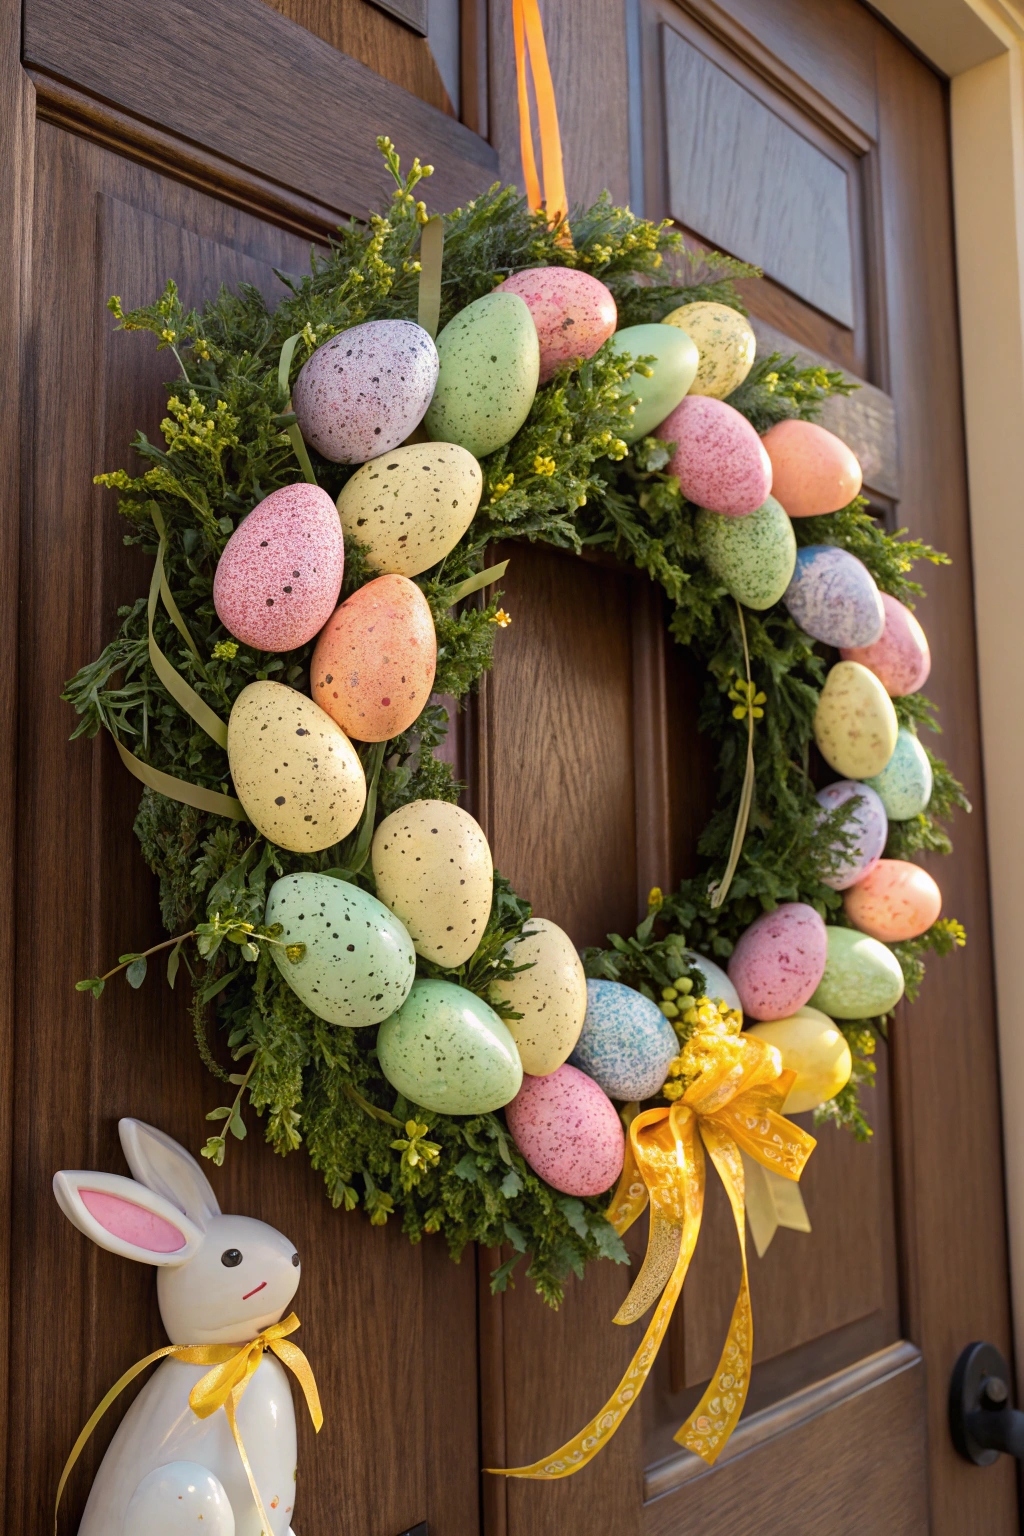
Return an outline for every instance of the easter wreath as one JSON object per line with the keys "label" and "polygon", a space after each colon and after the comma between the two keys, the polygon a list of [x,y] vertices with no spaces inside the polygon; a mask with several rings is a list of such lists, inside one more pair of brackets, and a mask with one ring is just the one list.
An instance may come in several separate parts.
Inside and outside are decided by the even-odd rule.
{"label": "easter wreath", "polygon": [[[731,957],[742,936],[789,911],[854,945],[873,924],[842,892],[865,890],[871,795],[814,789],[809,766],[819,700],[851,675],[814,633],[816,596],[796,590],[816,559],[851,558],[913,650],[913,562],[945,559],[920,541],[883,532],[858,495],[837,511],[788,519],[774,501],[758,509],[763,535],[807,548],[783,602],[745,588],[729,543],[749,519],[700,510],[681,490],[675,438],[657,436],[665,403],[649,416],[662,362],[650,332],[684,304],[724,306],[725,318],[745,314],[734,280],[760,274],[729,258],[688,253],[678,233],[614,207],[606,195],[554,230],[514,189],[497,187],[443,218],[442,328],[516,273],[575,272],[614,299],[613,318],[586,357],[541,355],[551,372],[529,396],[511,438],[478,454],[483,493],[471,522],[432,565],[401,577],[412,622],[437,633],[433,697],[390,739],[349,745],[351,773],[366,784],[365,806],[330,846],[300,853],[261,834],[231,796],[223,721],[251,684],[283,684],[314,713],[311,638],[257,650],[221,622],[231,602],[214,587],[217,566],[243,519],[275,492],[310,480],[335,499],[361,472],[316,450],[330,443],[298,430],[299,376],[310,358],[356,325],[416,317],[427,214],[415,191],[429,166],[403,173],[392,144],[379,142],[396,187],[386,213],[347,224],[274,308],[248,284],[186,313],[172,281],[156,304],[125,313],[116,297],[109,304],[122,329],[150,331],[177,358],[182,378],[170,386],[163,446],[135,437],[144,472],[99,474],[97,483],[116,490],[132,543],[157,560],[151,595],[121,610],[118,636],[68,683],[65,696],[81,717],[76,736],[109,730],[132,771],[147,780],[134,828],[158,880],[167,940],[78,985],[96,996],[119,970],[138,988],[157,954],[173,987],[182,961],[191,977],[195,1040],[206,1067],[232,1089],[203,1155],[221,1163],[229,1136],[244,1137],[246,1103],[264,1119],[267,1139],[283,1155],[304,1144],[336,1207],[362,1207],[376,1226],[397,1215],[411,1241],[441,1231],[456,1259],[469,1241],[513,1251],[491,1280],[500,1291],[524,1254],[538,1292],[557,1305],[567,1276],[595,1257],[626,1259],[621,1239],[606,1218],[607,1197],[568,1195],[537,1174],[524,1157],[500,1112],[453,1114],[427,1111],[382,1074],[374,1029],[339,1028],[310,1009],[287,979],[305,955],[265,910],[275,880],[315,872],[372,894],[374,828],[407,806],[456,806],[460,787],[437,752],[449,724],[438,694],[463,699],[487,668],[506,613],[482,593],[484,549],[496,540],[538,540],[568,550],[601,549],[644,570],[671,600],[670,632],[707,670],[699,728],[718,748],[718,807],[698,844],[703,870],[670,895],[655,892],[637,934],[582,953],[587,977],[633,989],[672,1024],[680,1053],[727,982],[708,968]],[[420,983],[457,986],[515,1030],[524,993],[517,948],[532,909],[497,872],[483,937],[454,968],[424,945],[414,961]],[[761,435],[785,423],[811,423],[827,396],[851,390],[841,374],[774,355],[742,363],[723,406],[708,345],[696,396]],[[965,796],[946,766],[917,742],[917,728],[938,728],[924,695],[889,683],[909,772],[932,789],[887,826],[886,860],[950,848],[944,824]],[[870,1016],[836,1020],[849,1049],[848,1082],[819,1105],[816,1116],[870,1135],[857,1098],[902,981]],[[938,920],[888,947],[913,998],[928,948],[944,953],[964,938],[955,920]],[[345,527],[343,601],[380,577],[370,551]],[[679,1097],[679,1059],[662,1072],[658,1103]],[[207,1037],[210,1005],[233,1066],[225,1066]],[[646,326],[633,356],[630,337],[599,345],[614,327]]]}

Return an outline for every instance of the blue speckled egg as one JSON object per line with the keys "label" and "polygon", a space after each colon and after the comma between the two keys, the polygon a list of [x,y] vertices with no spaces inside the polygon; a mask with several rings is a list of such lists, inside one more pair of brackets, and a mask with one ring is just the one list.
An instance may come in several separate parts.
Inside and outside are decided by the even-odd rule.
{"label": "blue speckled egg", "polygon": [[844,779],[830,785],[818,792],[816,798],[823,811],[829,812],[852,800],[854,804],[845,824],[844,832],[854,834],[857,840],[855,847],[842,850],[842,862],[838,864],[834,873],[822,876],[823,882],[836,890],[843,890],[865,878],[877,864],[884,850],[888,832],[886,809],[879,794],[862,782]]}
{"label": "blue speckled egg", "polygon": [[703,974],[705,981],[705,993],[711,1000],[724,1002],[728,1007],[742,1013],[742,1004],[735,986],[724,969],[706,957],[696,952],[687,951],[686,960]]}
{"label": "blue speckled egg", "polygon": [[880,773],[865,781],[878,794],[890,821],[907,821],[925,810],[931,797],[933,782],[932,768],[925,750],[914,732],[904,726],[899,729],[895,748],[889,762]]}
{"label": "blue speckled egg", "polygon": [[657,1093],[664,1083],[669,1064],[679,1051],[677,1038],[671,1025],[654,1003],[639,992],[620,983],[604,980],[587,980],[588,1005],[581,1035],[569,1060],[572,1065],[586,1073],[612,1098],[623,1101],[645,1099]]}
{"label": "blue speckled egg", "polygon": [[810,636],[834,647],[866,646],[879,639],[885,625],[885,612],[877,586],[866,566],[848,551],[829,545],[811,545],[798,550],[795,571],[782,599],[796,623]]}

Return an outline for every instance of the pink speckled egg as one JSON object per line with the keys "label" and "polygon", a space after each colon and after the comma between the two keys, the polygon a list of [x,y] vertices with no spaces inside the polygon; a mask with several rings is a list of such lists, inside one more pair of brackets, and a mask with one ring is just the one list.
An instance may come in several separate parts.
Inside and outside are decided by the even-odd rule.
{"label": "pink speckled egg", "polygon": [[325,342],[305,363],[293,387],[292,403],[303,438],[327,459],[341,463],[361,463],[391,450],[404,441],[424,417],[438,379],[439,363],[436,347],[427,330],[406,320],[379,320],[358,325]]}
{"label": "pink speckled egg", "polygon": [[711,397],[690,395],[684,398],[653,434],[659,439],[677,444],[667,469],[678,477],[684,497],[702,507],[726,515],[739,516],[748,514],[760,507],[772,490],[772,467],[761,441],[749,422],[729,404]]}
{"label": "pink speckled egg", "polygon": [[537,330],[540,350],[539,384],[545,384],[562,365],[593,356],[616,329],[617,307],[613,296],[606,286],[590,274],[576,269],[557,267],[541,267],[522,271],[505,280],[497,290],[518,294],[528,306]]}
{"label": "pink speckled egg", "polygon": [[613,1104],[594,1080],[567,1063],[543,1078],[524,1075],[519,1093],[504,1107],[508,1126],[518,1148],[532,1169],[556,1189],[573,1196],[596,1196],[611,1188],[621,1174],[624,1158],[624,1130]]}
{"label": "pink speckled egg", "polygon": [[738,940],[728,966],[728,973],[740,996],[744,1013],[758,1020],[766,1021],[789,1017],[808,1001],[816,989],[824,972],[827,957],[827,934],[824,922],[813,908],[803,903],[788,903],[758,917]]}
{"label": "pink speckled egg", "polygon": [[320,634],[310,667],[311,697],[353,739],[369,742],[386,741],[406,730],[417,719],[429,697],[435,676],[437,647],[432,616],[426,598],[414,582],[401,575],[391,574],[376,578],[357,590],[337,609]]}
{"label": "pink speckled egg", "polygon": [[255,506],[231,535],[219,560],[214,579],[213,595],[217,616],[233,636],[256,649],[277,652],[291,650],[311,640],[323,626],[337,602],[343,577],[344,547],[340,522],[333,501],[320,487],[300,482],[278,489]]}
{"label": "pink speckled egg", "polygon": [[882,592],[881,599],[885,615],[883,634],[871,645],[840,649],[842,659],[859,662],[875,674],[892,697],[912,694],[922,687],[929,676],[931,663],[928,641],[920,624],[912,612],[895,598]]}
{"label": "pink speckled egg", "polygon": [[942,904],[941,892],[935,880],[919,866],[905,860],[881,859],[866,879],[844,892],[844,905],[848,918],[858,930],[886,944],[908,940],[923,934],[938,919]]}
{"label": "pink speckled egg", "polygon": [[764,436],[763,443],[771,460],[773,472],[773,494],[791,517],[805,517],[830,513],[846,507],[862,489],[862,471],[857,458],[840,438],[814,423],[798,420],[785,420],[772,427]]}

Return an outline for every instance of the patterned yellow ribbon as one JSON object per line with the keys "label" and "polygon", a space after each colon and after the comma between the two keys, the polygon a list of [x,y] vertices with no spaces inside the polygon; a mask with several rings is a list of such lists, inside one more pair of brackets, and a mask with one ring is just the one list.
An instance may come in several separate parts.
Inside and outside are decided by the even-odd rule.
{"label": "patterned yellow ribbon", "polygon": [[170,1345],[154,1352],[132,1366],[105,1395],[81,1431],[63,1468],[56,1495],[54,1528],[56,1534],[59,1505],[67,1480],[83,1449],[103,1415],[128,1384],[153,1362],[171,1356],[185,1363],[213,1366],[194,1386],[189,1397],[190,1407],[199,1418],[207,1418],[223,1406],[246,1473],[265,1536],[271,1536],[272,1528],[251,1467],[237,1423],[237,1410],[248,1384],[260,1364],[267,1347],[298,1377],[316,1432],[322,1427],[323,1417],[315,1380],[308,1360],[299,1348],[285,1340],[301,1326],[295,1313],[262,1331],[253,1341],[241,1345]]}
{"label": "patterned yellow ribbon", "polygon": [[659,1296],[657,1308],[638,1349],[614,1394],[578,1436],[541,1461],[515,1469],[493,1469],[502,1475],[548,1480],[570,1476],[587,1464],[610,1439],[637,1398],[653,1364],[687,1274],[700,1230],[705,1188],[705,1148],[724,1183],[735,1221],[742,1259],[742,1279],[724,1348],[712,1379],[700,1402],[674,1438],[712,1466],[738,1422],[746,1399],[752,1364],[753,1338],[744,1231],[744,1176],[741,1152],[787,1179],[797,1181],[816,1141],[780,1113],[796,1074],[782,1070],[778,1049],[757,1038],[711,1028],[695,1033],[682,1054],[691,1084],[678,1102],[640,1113],[632,1120],[623,1172],[606,1216],[621,1235],[651,1202],[650,1234],[643,1266],[614,1321],[623,1325],[637,1320]]}

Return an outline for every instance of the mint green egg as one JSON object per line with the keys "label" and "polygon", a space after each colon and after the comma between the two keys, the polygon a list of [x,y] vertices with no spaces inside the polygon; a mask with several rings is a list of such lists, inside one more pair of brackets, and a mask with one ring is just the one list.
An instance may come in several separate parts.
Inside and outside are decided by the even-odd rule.
{"label": "mint green egg", "polygon": [[903,725],[899,730],[893,754],[880,773],[864,781],[877,791],[882,801],[889,821],[906,821],[920,814],[926,809],[931,797],[933,782],[932,768],[926,752],[915,733]]}
{"label": "mint green egg", "polygon": [[709,569],[738,602],[756,611],[766,610],[780,599],[788,586],[796,565],[796,543],[791,519],[775,499],[769,496],[759,508],[746,516],[730,516],[704,509],[697,516],[696,531],[700,553]]}
{"label": "mint green egg", "polygon": [[[271,888],[265,912],[266,926],[281,925],[280,941],[269,948],[289,986],[315,1015],[333,1024],[359,1028],[380,1023],[405,1001],[414,982],[416,957],[411,938],[398,918],[374,896],[350,883],[316,872],[300,872],[278,879]],[[304,953],[294,962],[287,957],[285,946],[304,945]]]}
{"label": "mint green egg", "polygon": [[904,977],[896,956],[885,944],[856,930],[840,927],[827,927],[827,962],[822,978],[809,1004],[835,1019],[875,1018],[891,1010],[903,995]]}
{"label": "mint green egg", "polygon": [[458,985],[441,980],[417,979],[402,1007],[382,1024],[377,1037],[378,1058],[385,1077],[406,1099],[438,1113],[471,1115],[496,1110],[514,1098],[522,1083],[523,1071],[515,1042],[508,1028],[486,1002]]}
{"label": "mint green egg", "polygon": [[520,296],[505,291],[488,294],[457,313],[436,339],[440,367],[436,388],[423,422],[430,439],[458,444],[479,459],[509,442],[527,419],[537,390],[540,360],[537,330],[527,305]]}
{"label": "mint green egg", "polygon": [[651,378],[634,372],[626,383],[635,408],[630,427],[620,434],[627,443],[633,443],[654,430],[681,402],[696,377],[700,359],[698,349],[687,333],[675,325],[641,324],[617,331],[606,344],[614,353],[625,353],[634,358],[654,356]]}

